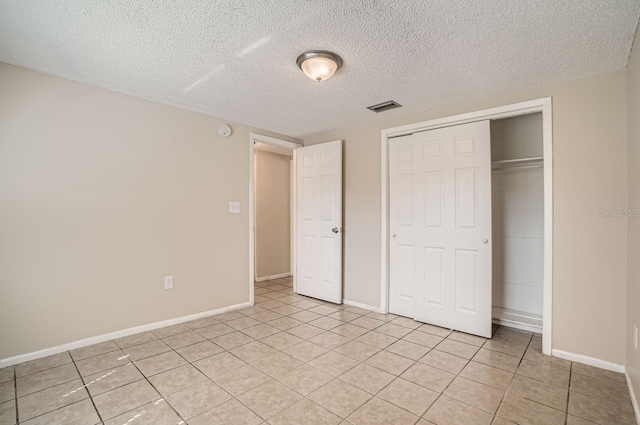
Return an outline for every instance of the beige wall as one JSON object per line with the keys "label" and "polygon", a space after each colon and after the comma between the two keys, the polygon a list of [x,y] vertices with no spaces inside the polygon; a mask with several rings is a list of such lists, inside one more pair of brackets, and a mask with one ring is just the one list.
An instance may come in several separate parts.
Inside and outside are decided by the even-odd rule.
{"label": "beige wall", "polygon": [[306,145],[337,139],[345,140],[345,205],[345,252],[344,257],[345,299],[375,306],[380,306],[380,263],[381,259],[380,202],[380,130],[385,128],[499,106],[547,96],[553,96],[554,188],[554,231],[553,348],[559,349],[621,364],[625,364],[626,270],[626,219],[600,217],[600,209],[623,208],[626,204],[626,107],[625,103],[626,71],[617,72],[508,95],[481,102],[426,113],[421,115],[362,128],[340,130],[313,136],[305,140]]}
{"label": "beige wall", "polygon": [[290,215],[291,207],[290,200],[291,184],[290,178],[291,170],[291,157],[275,153],[257,150],[256,155],[255,169],[256,181],[255,189],[256,221],[256,274],[257,278],[272,276],[291,272],[291,220]]}
{"label": "beige wall", "polygon": [[[234,134],[227,139],[218,136],[218,119],[7,65],[0,63],[0,342],[0,359],[122,329],[246,302],[249,298],[248,241],[249,131],[254,129],[232,123]],[[241,201],[241,214],[228,214],[228,200]],[[163,276],[174,275],[175,288],[166,292],[163,288]]]}
{"label": "beige wall", "polygon": [[[627,122],[628,126],[627,169],[628,184],[627,189],[628,198],[627,209],[640,209],[640,34],[638,30],[627,70]],[[627,279],[628,283],[627,300],[627,369],[633,385],[636,396],[640,397],[640,350],[634,350],[633,337],[634,325],[640,328],[640,262],[640,217],[630,217],[626,220],[628,224],[627,237],[627,259]]]}

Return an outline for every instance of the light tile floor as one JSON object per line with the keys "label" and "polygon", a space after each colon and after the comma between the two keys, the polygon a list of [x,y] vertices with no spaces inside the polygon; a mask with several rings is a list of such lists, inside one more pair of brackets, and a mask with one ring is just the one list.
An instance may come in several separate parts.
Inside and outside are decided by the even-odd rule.
{"label": "light tile floor", "polygon": [[511,424],[554,425],[613,425],[636,424],[623,375],[541,355],[541,337],[496,326],[491,341],[391,315],[383,315],[352,307],[329,304],[293,294],[290,278],[256,284],[256,303],[254,307],[110,341],[0,370],[0,425],[54,425],[141,425],[287,424],[422,425],[507,425]]}

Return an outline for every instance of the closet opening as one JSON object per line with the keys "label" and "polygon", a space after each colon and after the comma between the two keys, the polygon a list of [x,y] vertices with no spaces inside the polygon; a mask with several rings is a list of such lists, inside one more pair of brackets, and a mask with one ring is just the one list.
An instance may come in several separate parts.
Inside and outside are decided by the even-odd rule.
{"label": "closet opening", "polygon": [[493,323],[538,333],[542,333],[544,263],[544,167],[543,144],[543,122],[541,112],[527,115],[494,120],[490,122],[491,139],[492,227],[492,311]]}

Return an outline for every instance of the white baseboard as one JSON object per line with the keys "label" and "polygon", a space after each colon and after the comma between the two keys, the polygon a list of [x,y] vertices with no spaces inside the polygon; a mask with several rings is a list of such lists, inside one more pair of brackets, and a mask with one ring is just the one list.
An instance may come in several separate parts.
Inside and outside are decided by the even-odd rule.
{"label": "white baseboard", "polygon": [[273,280],[286,277],[291,277],[292,275],[289,271],[288,273],[284,273],[268,276],[260,277],[255,279],[256,282],[261,282],[271,280]]}
{"label": "white baseboard", "polygon": [[620,365],[603,360],[582,355],[568,352],[561,350],[556,349],[552,349],[552,356],[575,362],[584,364],[607,370],[620,373],[625,373],[626,369],[624,365]]}
{"label": "white baseboard", "polygon": [[379,313],[383,313],[382,312],[381,308],[372,306],[365,304],[353,301],[348,301],[350,300],[343,299],[343,304],[349,306],[360,308],[371,311]]}
{"label": "white baseboard", "polygon": [[246,302],[217,309],[171,319],[117,331],[68,343],[25,354],[15,356],[3,359],[0,359],[0,368],[17,364],[84,347],[114,339],[120,338],[143,332],[149,331],[164,327],[183,323],[198,319],[252,306],[250,302]]}
{"label": "white baseboard", "polygon": [[640,408],[638,404],[638,400],[635,393],[631,380],[627,370],[625,370],[625,374],[628,387],[631,399],[635,414],[637,423],[640,424]]}

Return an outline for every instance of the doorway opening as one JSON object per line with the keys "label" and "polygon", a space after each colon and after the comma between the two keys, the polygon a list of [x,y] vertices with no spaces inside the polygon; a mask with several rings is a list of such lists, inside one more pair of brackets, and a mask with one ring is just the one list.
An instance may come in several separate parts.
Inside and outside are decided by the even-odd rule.
{"label": "doorway opening", "polygon": [[[342,304],[342,140],[337,140],[304,147],[298,144],[271,137],[250,133],[249,148],[250,173],[249,171],[249,276],[250,304],[255,304],[255,280],[257,275],[260,279],[287,278],[278,276],[282,274],[292,275],[293,293],[336,304]],[[290,254],[289,271],[264,271],[264,267],[256,273],[256,256],[272,254],[260,254],[260,248],[256,249],[256,235],[261,233],[260,227],[270,226],[269,222],[256,227],[256,176],[255,151],[264,151],[287,156],[291,151],[289,192],[290,196],[290,239],[289,250]],[[265,245],[270,249],[273,242],[267,233]],[[287,257],[282,252],[279,257]],[[270,201],[268,194],[265,200]]]}
{"label": "doorway opening", "polygon": [[291,223],[291,189],[292,151],[260,142],[255,142],[254,146],[255,198],[255,281],[259,282],[291,277],[292,266],[291,257]]}
{"label": "doorway opening", "polygon": [[256,284],[263,286],[268,284],[292,286],[295,267],[295,229],[293,225],[295,213],[294,172],[294,159],[295,151],[300,145],[290,142],[262,135],[251,133],[250,138],[250,258],[250,302],[254,305],[256,292]]}
{"label": "doorway opening", "polygon": [[[551,355],[553,197],[551,99],[545,98],[512,105],[388,129],[382,131],[382,223],[381,310],[390,313],[390,303],[397,309],[398,303],[389,300],[397,295],[398,281],[403,279],[404,307],[416,309],[408,314],[422,321],[429,317],[438,319],[440,324],[470,322],[473,315],[482,321],[483,331],[492,322],[542,333],[542,352]],[[415,301],[408,297],[416,284]],[[396,294],[390,293],[395,283]]]}

